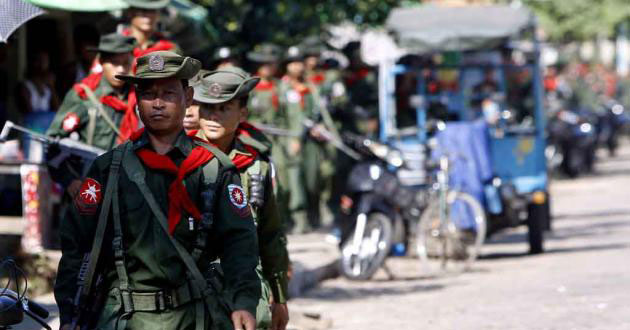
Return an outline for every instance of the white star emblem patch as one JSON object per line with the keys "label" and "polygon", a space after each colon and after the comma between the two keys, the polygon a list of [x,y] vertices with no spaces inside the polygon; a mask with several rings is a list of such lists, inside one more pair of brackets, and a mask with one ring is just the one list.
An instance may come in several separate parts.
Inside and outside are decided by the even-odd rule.
{"label": "white star emblem patch", "polygon": [[62,127],[65,132],[73,132],[78,126],[80,122],[80,121],[79,117],[73,112],[69,112],[64,118],[62,122]]}
{"label": "white star emblem patch", "polygon": [[83,182],[78,193],[75,198],[74,203],[78,210],[80,214],[85,215],[91,215],[95,214],[98,207],[102,199],[101,184],[97,181],[91,178],[86,178]]}
{"label": "white star emblem patch", "polygon": [[239,209],[243,209],[244,208],[248,205],[247,202],[247,198],[243,189],[243,188],[238,185],[233,184],[229,184],[231,185],[228,185],[228,190],[230,201],[233,205]]}

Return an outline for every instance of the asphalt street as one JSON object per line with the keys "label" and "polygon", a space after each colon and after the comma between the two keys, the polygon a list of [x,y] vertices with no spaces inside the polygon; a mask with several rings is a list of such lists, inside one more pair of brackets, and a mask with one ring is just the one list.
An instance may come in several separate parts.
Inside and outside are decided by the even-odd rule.
{"label": "asphalt street", "polygon": [[630,329],[630,199],[630,146],[625,145],[616,158],[610,158],[602,152],[595,174],[573,180],[554,180],[551,187],[552,198],[553,230],[547,237],[545,255],[527,256],[526,231],[525,227],[501,233],[492,237],[483,248],[481,257],[469,273],[432,278],[422,278],[418,261],[410,258],[390,258],[387,264],[396,278],[390,279],[381,270],[371,282],[352,282],[341,278],[326,281],[303,297],[292,301],[293,308],[310,311],[332,321],[332,329],[342,330],[464,329]]}

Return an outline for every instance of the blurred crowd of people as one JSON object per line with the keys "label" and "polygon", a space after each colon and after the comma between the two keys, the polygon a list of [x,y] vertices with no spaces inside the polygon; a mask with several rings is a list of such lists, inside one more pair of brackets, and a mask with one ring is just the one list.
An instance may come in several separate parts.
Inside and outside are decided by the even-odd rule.
{"label": "blurred crowd of people", "polygon": [[[245,52],[219,45],[203,60],[204,70],[190,84],[198,83],[204,74],[230,66],[237,66],[262,79],[249,98],[250,121],[268,134],[272,141],[273,157],[277,172],[280,206],[294,232],[305,232],[330,224],[338,205],[350,160],[324,140],[339,137],[340,131],[374,135],[377,129],[377,87],[376,70],[361,61],[359,42],[351,42],[342,49],[333,49],[321,38],[313,36],[287,48],[268,42],[252,45]],[[112,139],[116,130],[121,130],[123,138],[142,125],[134,110],[135,94],[131,87],[117,80],[113,75],[135,71],[135,62],[120,57],[136,58],[154,51],[167,50],[183,53],[175,42],[167,39],[159,30],[160,10],[139,6],[128,9],[124,15],[125,23],[117,27],[117,31],[99,31],[92,25],[77,25],[73,32],[74,59],[67,63],[52,63],[46,50],[29,51],[25,78],[14,92],[15,101],[25,126],[38,132],[62,138],[67,137],[108,150],[120,143],[122,139]],[[95,120],[84,110],[93,107],[85,86],[97,96],[109,115],[107,121]],[[23,141],[24,159],[34,162],[43,161],[43,148],[36,143]],[[188,110],[184,124],[187,130],[198,129],[199,105],[194,105]],[[135,45],[129,49],[114,44],[106,45],[112,34],[123,35],[135,38]],[[77,189],[77,183],[61,180],[64,188],[72,191]],[[123,102],[119,106],[109,98],[105,101],[103,92]]]}

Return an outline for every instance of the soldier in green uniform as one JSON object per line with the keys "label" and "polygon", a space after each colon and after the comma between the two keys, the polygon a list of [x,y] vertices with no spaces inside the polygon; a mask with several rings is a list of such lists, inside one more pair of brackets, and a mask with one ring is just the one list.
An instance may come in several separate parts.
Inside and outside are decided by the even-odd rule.
{"label": "soldier in green uniform", "polygon": [[360,42],[351,42],[343,48],[344,55],[348,57],[350,63],[348,68],[345,70],[343,78],[348,98],[349,108],[355,120],[358,124],[356,129],[362,134],[370,136],[375,136],[378,131],[378,81],[377,76],[373,69],[366,65],[362,60],[360,54],[360,50],[361,46]]}
{"label": "soldier in green uniform", "polygon": [[[70,137],[105,150],[109,150],[131,134],[138,127],[132,126],[135,118],[134,105],[127,102],[130,86],[123,81],[116,78],[116,75],[129,73],[133,59],[131,53],[136,44],[135,39],[115,34],[110,34],[102,37],[97,48],[103,69],[102,73],[93,73],[77,84],[67,93],[62,104],[48,130],[47,135],[63,138]],[[65,186],[72,195],[77,192],[81,179],[71,170],[63,169],[54,178]]]}
{"label": "soldier in green uniform", "polygon": [[[248,121],[254,124],[262,124],[279,128],[283,128],[287,126],[287,119],[279,110],[279,100],[278,81],[275,79],[277,72],[279,62],[282,56],[282,51],[280,47],[270,43],[266,43],[255,46],[253,50],[247,54],[247,59],[252,63],[253,71],[261,80],[249,94],[248,111]],[[276,185],[276,189],[279,212],[285,218],[289,219],[289,192],[287,188],[288,177],[287,176],[287,166],[288,156],[287,151],[283,144],[286,138],[281,136],[270,136],[271,148],[271,157],[277,172],[278,181],[282,184]]]}
{"label": "soldier in green uniform", "polygon": [[215,69],[215,70],[231,66],[238,66],[239,64],[238,57],[234,50],[229,47],[218,47],[215,51],[212,57],[212,63],[211,67]]}
{"label": "soldier in green uniform", "polygon": [[319,166],[321,162],[319,145],[311,139],[304,137],[304,119],[316,120],[319,114],[317,90],[305,80],[304,61],[304,52],[300,47],[292,46],[287,51],[285,56],[286,74],[282,79],[278,87],[281,113],[286,119],[286,126],[293,134],[303,137],[288,137],[284,143],[288,156],[287,166],[288,186],[290,194],[289,206],[293,223],[293,231],[298,233],[307,231],[313,228],[313,224],[318,222],[320,193]]}
{"label": "soldier in green uniform", "polygon": [[[91,317],[97,329],[255,329],[255,310],[261,293],[260,281],[256,273],[259,256],[256,230],[249,205],[234,166],[219,149],[185,135],[183,127],[184,110],[192,102],[193,91],[187,83],[200,69],[200,61],[170,52],[155,52],[138,59],[137,73],[132,76],[120,74],[117,78],[137,84],[139,112],[145,128],[135,132],[128,141],[96,159],[75,200],[72,212],[61,224],[62,255],[55,287],[55,296],[59,307],[62,329],[71,329],[73,320],[86,302],[75,300],[79,286],[91,288],[90,283],[102,283],[106,297],[98,316]],[[215,288],[213,278],[205,275],[215,258],[220,258],[224,275],[222,291]],[[86,268],[81,258],[91,251]],[[102,274],[102,281],[93,280],[97,274]]]}
{"label": "soldier in green uniform", "polygon": [[124,35],[134,37],[137,41],[138,45],[134,50],[134,56],[137,58],[155,51],[171,51],[181,53],[176,44],[166,39],[162,34],[157,31],[157,27],[159,16],[159,11],[168,5],[171,0],[125,0],[130,8],[126,11],[126,15],[129,21],[129,26],[121,32]]}
{"label": "soldier in green uniform", "polygon": [[287,274],[289,260],[284,232],[284,219],[278,212],[277,201],[273,186],[277,184],[275,180],[275,171],[269,157],[270,153],[268,142],[262,133],[246,122],[248,115],[248,93],[260,82],[258,77],[252,78],[242,69],[235,67],[229,67],[207,74],[200,83],[195,86],[194,100],[201,104],[200,113],[200,129],[196,136],[216,146],[226,153],[239,171],[242,183],[247,195],[257,227],[259,240],[260,262],[257,270],[262,282],[262,295],[258,305],[257,315],[257,329],[285,330],[288,320],[288,312],[286,304],[288,283]]}

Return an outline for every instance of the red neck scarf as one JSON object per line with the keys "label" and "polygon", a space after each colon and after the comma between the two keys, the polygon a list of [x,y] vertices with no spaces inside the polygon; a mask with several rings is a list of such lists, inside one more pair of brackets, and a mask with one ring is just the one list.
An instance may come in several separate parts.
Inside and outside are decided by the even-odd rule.
{"label": "red neck scarf", "polygon": [[[248,151],[249,155],[238,153],[232,158],[232,162],[239,171],[246,168],[252,164],[258,156],[258,152],[253,148],[243,143],[243,147]],[[240,124],[235,133],[235,137],[244,136],[251,137],[250,131],[253,130],[257,131],[259,130],[250,124],[245,122]],[[216,146],[205,139],[198,136],[198,130],[195,130],[188,132],[188,135],[195,140],[211,145]]]}
{"label": "red neck scarf", "polygon": [[[111,95],[105,95],[100,98],[101,103],[112,108],[116,111],[121,112],[125,112],[119,128],[121,133],[117,142],[120,143],[127,139],[138,126],[138,120],[135,111],[136,99],[133,87],[129,94],[127,103],[115,96]],[[98,87],[102,78],[102,73],[94,73],[89,75],[80,82],[94,91]],[[79,84],[75,84],[73,88],[82,100],[87,99],[87,95],[83,87]]]}
{"label": "red neck scarf", "polygon": [[317,85],[321,85],[325,80],[325,76],[323,73],[319,72],[317,74],[311,75],[309,80],[314,84]]}
{"label": "red neck scarf", "polygon": [[[183,183],[186,176],[196,169],[210,161],[214,156],[211,152],[200,146],[196,146],[179,167],[166,155],[161,155],[151,150],[143,148],[135,152],[145,166],[154,170],[167,172],[176,176],[175,180],[170,184],[168,195],[169,200],[168,213],[168,225],[169,231],[172,235],[176,227],[181,220],[182,209],[189,213],[195,220],[201,220],[201,213],[191,199],[186,188]],[[132,140],[139,138],[143,131],[139,131],[132,135]]]}
{"label": "red neck scarf", "polygon": [[[158,33],[155,33],[155,37],[160,39],[160,40],[147,49],[143,49],[139,47],[134,48],[133,53],[134,57],[137,58],[156,51],[166,51],[175,49],[175,44],[169,41],[163,39],[162,35]],[[131,36],[131,32],[128,28],[122,31],[123,35],[127,36]],[[135,67],[134,70],[135,73]]]}
{"label": "red neck scarf", "polygon": [[[237,153],[232,160],[233,164],[235,165],[238,170],[244,169],[250,166],[254,162],[258,155],[258,152],[252,147],[243,143],[243,147],[248,151],[249,155]],[[235,136],[237,137],[242,136],[249,137],[251,138],[250,130],[259,130],[247,122],[243,122],[245,123],[241,123],[237,129]]]}
{"label": "red neck scarf", "polygon": [[273,81],[269,80],[270,81],[261,81],[256,85],[255,90],[260,91],[271,91],[272,105],[276,111],[277,110],[279,105],[279,99],[275,89]]}

